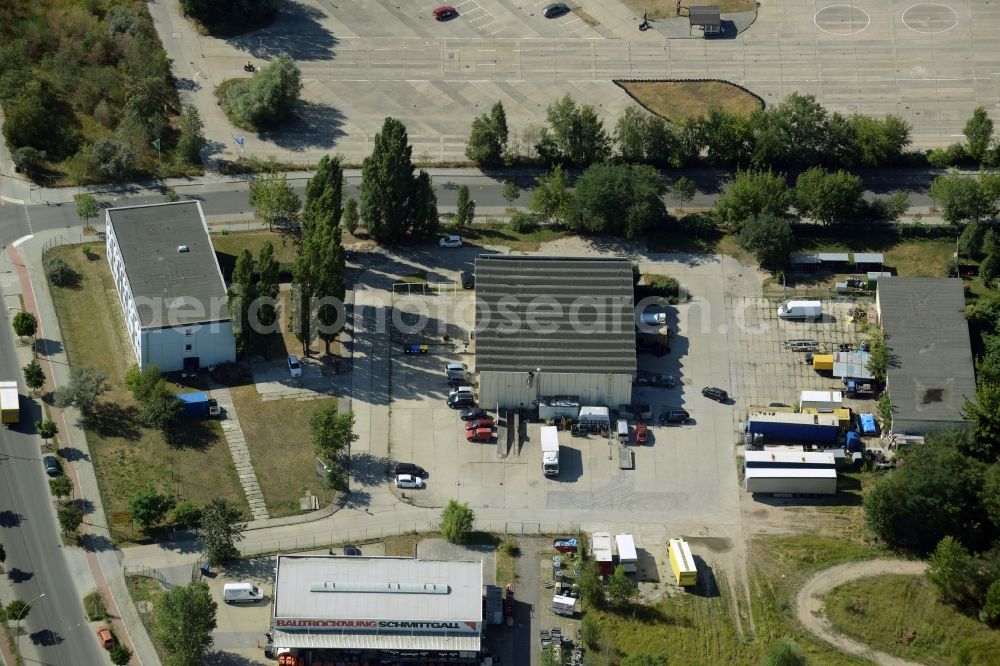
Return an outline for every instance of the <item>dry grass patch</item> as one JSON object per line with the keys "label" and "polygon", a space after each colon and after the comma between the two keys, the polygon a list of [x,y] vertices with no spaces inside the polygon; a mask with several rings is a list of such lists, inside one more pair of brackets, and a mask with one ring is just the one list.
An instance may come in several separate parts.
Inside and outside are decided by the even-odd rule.
{"label": "dry grass patch", "polygon": [[[138,406],[124,384],[125,372],[134,362],[134,354],[126,337],[121,310],[103,246],[93,245],[88,259],[77,246],[63,246],[51,250],[49,256],[62,257],[81,277],[76,288],[52,287],[52,295],[70,364],[97,368],[107,374],[112,389],[100,398],[94,415],[83,424],[106,512],[125,511],[129,500],[141,490],[150,487],[176,495],[178,499],[206,503],[214,497],[224,497],[243,509],[248,509],[221,427],[216,420],[182,422],[174,427],[171,445],[160,431],[148,429],[138,422]],[[177,391],[183,387],[171,385]]]}
{"label": "dry grass patch", "polygon": [[[623,0],[624,4],[641,16],[644,11],[648,12],[648,18],[652,20],[668,18],[677,16],[676,9],[677,5],[676,0]],[[712,4],[718,4],[722,13],[732,13],[752,10],[756,8],[756,0],[720,0]],[[684,1],[681,5],[680,16],[687,16],[686,10],[692,4]]]}
{"label": "dry grass patch", "polygon": [[629,93],[646,108],[653,113],[668,120],[675,121],[706,116],[711,109],[716,108],[726,112],[747,116],[755,110],[762,108],[760,100],[739,87],[725,82],[717,81],[700,82],[696,81],[668,82],[648,81],[632,82],[618,81],[617,84]]}
{"label": "dry grass patch", "polygon": [[323,398],[302,401],[290,399],[263,401],[253,385],[230,389],[233,399],[255,467],[258,471],[258,479],[268,511],[273,518],[301,513],[299,500],[308,491],[319,498],[320,508],[331,501],[334,494],[323,487],[323,480],[316,472],[316,458],[310,436],[309,419],[316,412],[330,404],[335,398]]}
{"label": "dry grass patch", "polygon": [[244,249],[249,250],[256,261],[262,247],[266,241],[270,241],[274,248],[275,258],[279,263],[290,267],[295,259],[297,247],[294,234],[265,231],[244,231],[246,232],[213,233],[211,239],[216,252],[220,257],[220,264],[229,261],[234,265],[236,259]]}

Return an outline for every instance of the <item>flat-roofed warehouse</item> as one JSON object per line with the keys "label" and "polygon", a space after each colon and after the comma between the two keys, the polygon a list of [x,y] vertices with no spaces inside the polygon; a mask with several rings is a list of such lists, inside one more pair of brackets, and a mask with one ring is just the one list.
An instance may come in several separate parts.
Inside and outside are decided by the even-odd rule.
{"label": "flat-roofed warehouse", "polygon": [[964,315],[965,300],[962,280],[955,278],[912,278],[890,277],[877,281],[876,307],[891,359],[887,374],[887,385],[892,407],[892,432],[898,434],[923,435],[942,430],[968,427],[968,422],[961,416],[965,398],[973,399],[975,392],[975,374],[967,321]]}
{"label": "flat-roofed warehouse", "polygon": [[480,255],[476,262],[476,369],[479,374],[480,405],[530,409],[545,397],[561,395],[578,396],[582,405],[615,405],[631,403],[632,382],[636,374],[636,352],[633,277],[630,261],[623,258],[530,257]]}
{"label": "flat-roofed warehouse", "polygon": [[278,555],[272,609],[273,646],[277,654],[291,650],[293,655],[306,657],[306,663],[383,663],[386,658],[392,663],[478,663],[483,632],[483,585],[482,562],[437,561],[392,557],[344,557],[320,555]]}

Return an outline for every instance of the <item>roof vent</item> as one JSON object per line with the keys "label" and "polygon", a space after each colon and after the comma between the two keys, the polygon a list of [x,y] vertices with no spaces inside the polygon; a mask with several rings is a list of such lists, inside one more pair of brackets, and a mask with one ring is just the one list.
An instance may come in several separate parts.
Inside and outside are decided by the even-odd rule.
{"label": "roof vent", "polygon": [[179,245],[177,248],[177,252],[180,253],[185,253],[189,252],[189,247],[186,245]]}

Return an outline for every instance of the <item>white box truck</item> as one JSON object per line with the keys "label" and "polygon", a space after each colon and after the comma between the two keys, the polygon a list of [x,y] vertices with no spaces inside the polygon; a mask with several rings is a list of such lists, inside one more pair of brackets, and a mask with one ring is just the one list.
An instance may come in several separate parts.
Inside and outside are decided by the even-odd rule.
{"label": "white box truck", "polygon": [[2,423],[10,426],[19,423],[19,402],[18,385],[17,381],[0,381],[0,411]]}
{"label": "white box truck", "polygon": [[779,307],[777,312],[779,317],[787,319],[818,319],[822,317],[822,307],[820,301],[795,300],[790,300]]}
{"label": "white box truck", "polygon": [[559,452],[558,429],[554,426],[542,426],[541,431],[542,469],[545,476],[557,476],[559,473]]}
{"label": "white box truck", "polygon": [[615,539],[618,555],[618,564],[622,566],[625,573],[637,573],[638,569],[638,559],[633,537],[631,534],[616,534]]}

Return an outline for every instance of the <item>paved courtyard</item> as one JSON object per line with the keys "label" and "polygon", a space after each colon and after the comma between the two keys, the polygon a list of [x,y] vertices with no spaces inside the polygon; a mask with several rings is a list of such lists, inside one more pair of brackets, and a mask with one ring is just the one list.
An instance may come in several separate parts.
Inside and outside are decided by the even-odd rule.
{"label": "paved courtyard", "polygon": [[183,100],[199,106],[218,157],[237,157],[233,136],[242,133],[231,126],[214,100],[214,86],[239,75],[247,58],[261,64],[285,53],[296,59],[303,73],[303,98],[297,118],[276,131],[246,137],[246,155],[309,163],[332,151],[357,162],[370,151],[373,137],[388,114],[406,123],[416,159],[461,160],[471,120],[498,100],[504,102],[515,143],[530,145],[544,121],[546,105],[564,94],[594,105],[610,125],[632,101],[610,81],[615,78],[720,78],[744,85],[774,104],[793,91],[814,95],[830,109],[848,113],[899,114],[914,126],[913,139],[918,148],[955,142],[973,108],[980,104],[995,114],[1000,97],[1000,5],[966,0],[916,4],[910,0],[866,0],[845,4],[830,0],[776,0],[763,2],[754,25],[736,37],[716,39],[667,39],[659,30],[637,31],[639,18],[617,0],[584,0],[579,4],[594,26],[575,13],[551,21],[541,17],[539,1],[471,0],[456,5],[462,16],[440,24],[429,17],[433,2],[399,3],[376,1],[331,4],[314,0],[290,1],[279,19],[267,29],[223,41],[197,35],[171,2],[149,6],[181,84]]}

